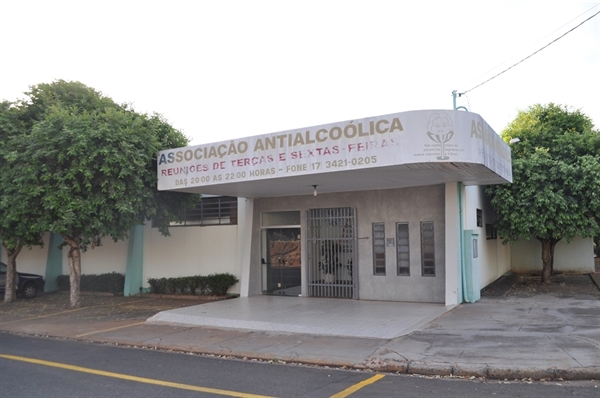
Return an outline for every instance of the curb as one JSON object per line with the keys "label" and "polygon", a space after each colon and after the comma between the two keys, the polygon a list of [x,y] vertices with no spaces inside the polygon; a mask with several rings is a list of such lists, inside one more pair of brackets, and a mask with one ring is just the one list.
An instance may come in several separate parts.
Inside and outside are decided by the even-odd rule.
{"label": "curb", "polygon": [[237,297],[226,295],[222,296],[206,295],[195,295],[173,294],[162,294],[144,293],[136,295],[136,297],[145,298],[168,299],[177,299],[210,302],[215,301],[220,301],[235,298]]}
{"label": "curb", "polygon": [[564,369],[552,368],[526,367],[512,367],[490,366],[489,364],[445,363],[436,363],[416,361],[400,362],[395,361],[376,363],[372,361],[368,366],[369,369],[384,372],[392,372],[396,373],[435,376],[446,376],[479,377],[490,379],[500,379],[504,380],[511,379],[556,380],[600,380],[600,366],[586,367],[573,367]]}
{"label": "curb", "polygon": [[[271,362],[293,363],[311,366],[318,366],[401,374],[446,377],[473,377],[500,380],[520,380],[524,379],[554,381],[579,381],[600,380],[600,366],[584,367],[572,367],[563,369],[553,368],[525,367],[511,367],[491,366],[487,364],[452,363],[441,363],[417,361],[386,361],[380,358],[371,359],[364,363],[348,363],[341,361],[301,358],[282,358],[273,354],[266,354],[262,355],[250,352],[224,352],[218,349],[213,351],[186,349],[176,346],[133,343],[129,341],[125,341],[87,338],[78,338],[72,337],[67,340],[83,341],[101,344],[118,345],[143,349],[148,349],[211,356],[219,356],[244,360],[255,360]],[[40,337],[39,335],[29,333],[0,330],[0,332]],[[45,335],[41,337],[61,339],[65,339],[65,337]]]}

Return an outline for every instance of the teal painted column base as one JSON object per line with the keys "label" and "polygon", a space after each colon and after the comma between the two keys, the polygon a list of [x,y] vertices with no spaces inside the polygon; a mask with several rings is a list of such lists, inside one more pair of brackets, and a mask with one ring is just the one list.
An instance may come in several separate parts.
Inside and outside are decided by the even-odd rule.
{"label": "teal painted column base", "polygon": [[124,296],[131,296],[140,293],[140,290],[143,284],[143,236],[144,226],[140,225],[135,227],[130,231],[128,251],[124,291]]}
{"label": "teal painted column base", "polygon": [[478,234],[471,230],[464,230],[464,245],[465,261],[463,287],[464,301],[472,303],[478,301],[481,297],[479,257],[478,238]]}
{"label": "teal painted column base", "polygon": [[63,256],[62,249],[60,247],[64,241],[59,234],[51,233],[50,236],[46,267],[45,280],[45,291],[50,292],[58,290],[57,277],[62,274],[63,264]]}

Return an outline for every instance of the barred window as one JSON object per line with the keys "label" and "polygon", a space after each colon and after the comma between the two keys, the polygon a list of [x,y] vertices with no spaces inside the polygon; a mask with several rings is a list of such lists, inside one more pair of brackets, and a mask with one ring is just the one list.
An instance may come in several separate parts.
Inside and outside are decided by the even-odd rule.
{"label": "barred window", "polygon": [[171,222],[170,226],[201,226],[224,225],[237,225],[237,197],[220,196],[218,197],[203,197],[197,204],[194,209],[190,209],[186,211],[182,222]]}
{"label": "barred window", "polygon": [[488,240],[497,239],[497,232],[496,228],[494,228],[492,224],[486,224],[486,239]]}
{"label": "barred window", "polygon": [[435,260],[434,237],[434,226],[433,222],[421,222],[421,250],[422,272],[422,276],[435,276]]}
{"label": "barred window", "polygon": [[397,262],[397,275],[402,276],[410,276],[410,265],[409,230],[409,223],[397,223],[396,226]]}
{"label": "barred window", "polygon": [[373,233],[373,275],[386,275],[385,236],[385,223],[372,223]]}

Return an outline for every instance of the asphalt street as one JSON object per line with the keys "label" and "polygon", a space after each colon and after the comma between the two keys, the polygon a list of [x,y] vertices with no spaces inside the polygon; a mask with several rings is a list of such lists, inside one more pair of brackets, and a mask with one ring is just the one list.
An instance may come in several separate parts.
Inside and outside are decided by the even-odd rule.
{"label": "asphalt street", "polygon": [[[84,295],[82,308],[69,309],[67,293],[44,294],[34,299],[0,304],[0,347],[9,334],[47,337],[167,351],[290,364],[316,365],[397,374],[504,380],[540,380],[550,382],[600,379],[600,292],[589,275],[571,275],[550,284],[540,284],[539,279],[519,276],[501,281],[485,291],[479,303],[461,305],[407,333],[401,333],[396,337],[364,337],[351,335],[358,329],[342,324],[342,335],[320,335],[322,328],[304,333],[274,331],[292,329],[300,316],[310,315],[312,325],[323,325],[334,316],[340,317],[340,305],[348,309],[347,318],[359,326],[373,319],[371,309],[379,311],[381,320],[389,311],[389,303],[316,300],[312,298],[278,298],[261,296],[204,303],[202,298],[190,300],[139,296],[127,297]],[[394,322],[402,321],[403,315],[394,311]],[[257,323],[249,322],[260,318],[269,313],[269,318]],[[160,314],[160,322],[153,322],[154,314]],[[213,321],[223,326],[206,326]],[[186,309],[186,317],[181,317],[181,309]]]}
{"label": "asphalt street", "polygon": [[12,335],[0,333],[0,395],[27,397],[113,397],[118,396],[141,397],[159,396],[164,397],[211,397],[218,396],[259,397],[456,397],[479,398],[483,396],[506,397],[537,397],[556,398],[561,397],[598,397],[598,385],[594,382],[562,382],[544,383],[528,381],[502,381],[414,376],[330,368],[279,364],[272,362],[227,359],[179,353],[111,346],[74,341]]}

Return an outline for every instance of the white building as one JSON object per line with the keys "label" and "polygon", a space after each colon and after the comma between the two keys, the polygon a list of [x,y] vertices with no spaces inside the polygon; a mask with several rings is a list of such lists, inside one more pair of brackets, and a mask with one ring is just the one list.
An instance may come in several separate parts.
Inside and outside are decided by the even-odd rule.
{"label": "white building", "polygon": [[[353,299],[444,303],[448,305],[477,300],[481,289],[517,265],[518,270],[528,270],[533,258],[540,257],[537,245],[517,251],[501,243],[492,227],[493,215],[483,193],[485,185],[512,182],[510,149],[479,115],[464,111],[423,110],[359,119],[198,146],[162,151],[158,156],[158,188],[204,195],[198,210],[189,213],[184,224],[171,227],[171,237],[163,237],[150,224],[136,228],[128,242],[108,242],[82,255],[82,274],[117,272],[126,273],[125,294],[137,294],[149,278],[231,272],[241,280],[231,291],[246,296],[265,294],[348,298]],[[57,250],[57,237],[49,236],[45,248],[22,252],[18,258],[19,270],[45,274],[50,290],[57,275],[69,273],[65,254]],[[591,248],[591,240],[580,240],[557,249],[555,269],[561,269],[561,258],[570,259],[567,270],[593,270],[593,258],[581,254],[581,248]]]}

